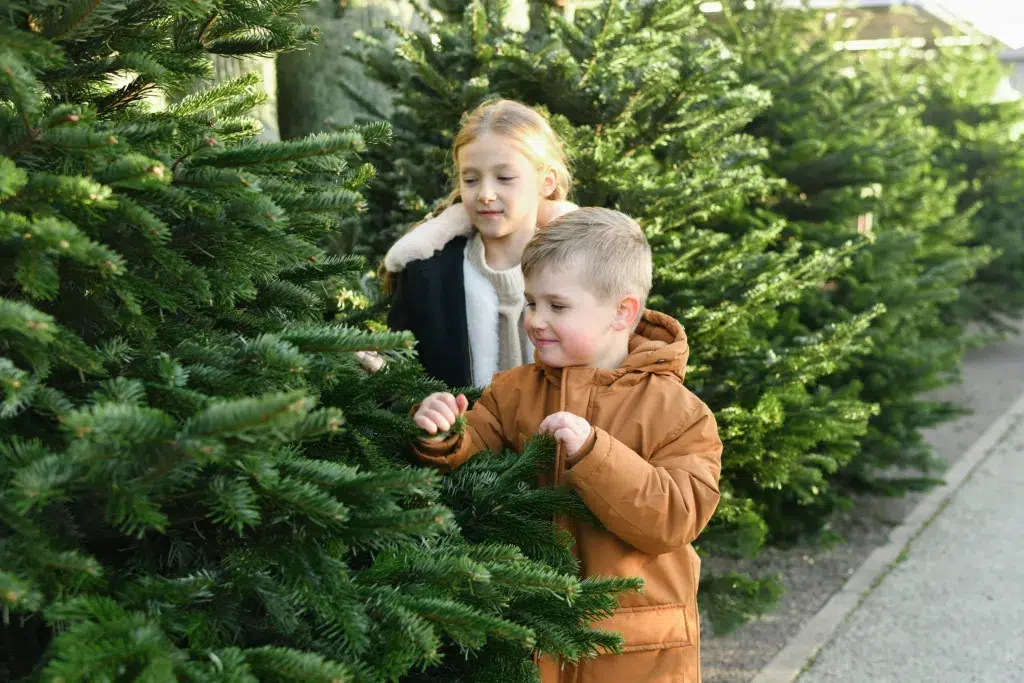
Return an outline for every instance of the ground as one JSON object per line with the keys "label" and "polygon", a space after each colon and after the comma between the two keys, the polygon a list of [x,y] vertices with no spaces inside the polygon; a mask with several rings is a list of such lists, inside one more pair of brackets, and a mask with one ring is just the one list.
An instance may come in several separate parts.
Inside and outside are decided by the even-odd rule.
{"label": "ground", "polygon": [[[831,527],[844,541],[827,548],[798,547],[785,550],[769,549],[756,559],[739,565],[712,559],[705,562],[705,571],[728,568],[757,575],[778,572],[787,591],[775,610],[727,637],[702,636],[703,680],[707,683],[748,683],[828,600],[874,549],[886,541],[890,529],[901,521],[924,494],[916,493],[899,498],[861,496],[848,513],[837,515]],[[970,408],[972,413],[928,432],[927,437],[938,456],[949,463],[955,462],[988,427],[1013,404],[1024,388],[1024,335],[968,352],[964,362],[962,383],[937,392],[936,396]]]}

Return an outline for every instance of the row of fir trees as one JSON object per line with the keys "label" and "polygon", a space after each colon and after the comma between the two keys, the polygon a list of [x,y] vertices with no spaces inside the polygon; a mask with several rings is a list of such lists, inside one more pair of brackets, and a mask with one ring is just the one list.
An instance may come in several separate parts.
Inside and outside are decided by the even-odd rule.
{"label": "row of fir trees", "polygon": [[[441,386],[419,370],[411,337],[386,331],[373,271],[387,244],[446,195],[448,151],[462,112],[493,96],[513,97],[544,109],[569,146],[579,204],[615,207],[639,218],[656,254],[652,305],[682,319],[694,343],[689,385],[715,410],[726,446],[722,505],[699,547],[701,554],[743,556],[819,529],[852,487],[875,486],[880,468],[929,465],[920,430],[952,413],[920,395],[956,375],[968,318],[1001,323],[1022,305],[1021,170],[1008,130],[1023,118],[1020,106],[981,101],[964,91],[999,78],[988,53],[925,59],[859,57],[833,49],[841,33],[816,15],[732,2],[710,21],[692,0],[605,0],[568,18],[549,3],[531,3],[529,29],[511,29],[505,2],[448,0],[422,7],[415,20],[334,48],[358,60],[391,103],[383,112],[350,83],[337,82],[366,120],[276,143],[259,142],[260,124],[250,114],[267,96],[256,76],[197,89],[212,73],[211,58],[288,53],[292,64],[320,33],[302,17],[327,15],[313,0],[15,0],[0,20],[0,679],[36,681],[536,681],[535,653],[577,659],[621,642],[589,625],[615,607],[620,592],[643,589],[634,579],[580,579],[568,539],[551,517],[588,513],[568,490],[534,487],[536,471],[550,464],[552,443],[539,438],[523,453],[481,457],[447,477],[409,464],[411,403]],[[778,596],[776,578],[705,575],[701,599],[717,630],[727,630]],[[376,349],[391,360],[385,372],[364,374],[354,354]]]}
{"label": "row of fir trees", "polygon": [[[366,75],[395,94],[388,106],[360,97],[355,82],[341,85],[364,109],[364,121],[387,120],[394,125],[394,142],[369,154],[379,173],[367,188],[368,211],[345,223],[342,244],[377,259],[396,236],[429,211],[451,186],[449,148],[463,111],[500,94],[544,109],[570,149],[578,204],[616,207],[640,219],[655,250],[655,291],[650,304],[683,320],[695,348],[687,383],[716,411],[725,443],[722,504],[698,548],[704,554],[752,556],[766,543],[784,543],[818,533],[855,490],[898,492],[927,483],[936,464],[921,431],[955,415],[957,407],[928,398],[928,392],[955,380],[967,346],[966,324],[976,319],[997,329],[1020,312],[1024,256],[1019,191],[1024,149],[1014,141],[1024,117],[1022,103],[992,101],[1003,72],[991,48],[860,54],[835,49],[854,29],[829,13],[783,9],[775,3],[727,2],[717,14],[705,16],[697,2],[604,2],[578,10],[570,21],[550,3],[532,3],[528,30],[509,27],[503,2],[434,2],[411,29],[406,21],[367,36],[344,52],[363,62]],[[704,576],[702,601],[717,630],[728,630],[778,596],[774,577]],[[877,476],[895,469],[910,476]]]}

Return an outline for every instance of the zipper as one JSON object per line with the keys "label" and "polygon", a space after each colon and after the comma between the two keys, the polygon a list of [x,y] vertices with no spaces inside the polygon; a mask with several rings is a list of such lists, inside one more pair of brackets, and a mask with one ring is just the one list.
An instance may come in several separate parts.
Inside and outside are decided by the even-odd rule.
{"label": "zipper", "polygon": [[466,337],[469,360],[469,383],[471,387],[476,387],[474,368],[472,344],[470,335],[468,329],[468,324],[467,322],[466,333]]}
{"label": "zipper", "polygon": [[[567,367],[562,369],[559,404],[559,412],[565,412],[567,405],[567,391],[569,368]],[[563,465],[565,459],[561,443],[557,443],[556,448],[556,465],[555,484],[558,485]],[[582,672],[583,660],[573,663],[573,683],[581,683],[582,679]],[[562,673],[559,677],[564,678],[564,667]],[[557,516],[554,521],[557,525]]]}
{"label": "zipper", "polygon": [[[554,482],[555,486],[559,486],[561,477],[563,458],[563,453],[562,444],[556,441],[556,448],[554,472]],[[567,377],[570,369],[566,367],[562,369],[560,383],[559,412],[564,412],[566,408],[566,395]],[[574,679],[575,683],[579,683],[579,666],[576,664]],[[559,679],[564,679],[564,661],[559,670]],[[558,525],[558,515],[553,515],[552,520],[554,524]]]}
{"label": "zipper", "polygon": [[[555,469],[554,478],[554,482],[556,486],[560,484],[560,477],[562,469],[563,457],[563,452],[561,443],[556,441]],[[566,391],[567,379],[569,367],[563,368],[560,383],[559,412],[564,412],[566,408]]]}

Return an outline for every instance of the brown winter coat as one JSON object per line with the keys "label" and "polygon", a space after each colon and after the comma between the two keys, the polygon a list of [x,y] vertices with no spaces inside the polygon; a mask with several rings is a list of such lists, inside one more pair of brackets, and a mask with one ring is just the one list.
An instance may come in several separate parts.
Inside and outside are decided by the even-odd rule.
{"label": "brown winter coat", "polygon": [[480,450],[498,451],[507,446],[519,451],[548,414],[565,410],[587,419],[595,429],[584,457],[568,470],[560,448],[554,471],[542,477],[541,484],[566,483],[574,487],[588,507],[609,531],[602,531],[577,520],[559,520],[574,534],[582,575],[640,576],[646,582],[642,593],[624,595],[614,616],[594,626],[621,633],[626,643],[622,655],[603,655],[577,666],[541,659],[543,683],[700,683],[699,624],[696,599],[701,562],[690,544],[707,524],[719,501],[718,484],[722,447],[711,411],[682,384],[689,350],[682,326],[669,316],[645,310],[622,367],[612,371],[590,367],[552,368],[532,363],[500,374],[468,413],[467,437],[453,437],[442,443],[419,443],[416,452],[421,460],[445,470],[457,467]]}

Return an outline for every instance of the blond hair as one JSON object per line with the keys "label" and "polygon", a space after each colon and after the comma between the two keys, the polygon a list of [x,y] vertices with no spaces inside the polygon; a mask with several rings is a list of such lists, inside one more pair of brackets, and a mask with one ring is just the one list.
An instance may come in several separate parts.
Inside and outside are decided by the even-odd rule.
{"label": "blond hair", "polygon": [[525,277],[529,277],[531,273],[550,268],[561,270],[577,267],[581,268],[585,287],[597,296],[606,300],[629,294],[637,295],[643,307],[652,285],[652,263],[651,250],[643,230],[635,220],[618,211],[595,207],[585,207],[564,214],[538,231],[524,249],[522,260],[522,270]]}
{"label": "blond hair", "polygon": [[572,184],[572,178],[563,144],[545,117],[532,108],[518,101],[500,99],[486,102],[463,115],[458,132],[454,139],[451,153],[454,166],[455,187],[444,204],[445,208],[461,199],[458,183],[459,173],[459,151],[485,134],[493,134],[507,137],[540,173],[554,172],[556,181],[554,190],[544,198],[551,200],[563,200],[568,199]]}
{"label": "blond hair", "polygon": [[[410,232],[461,200],[459,181],[460,171],[458,161],[459,152],[462,148],[488,133],[507,137],[541,174],[553,170],[556,179],[555,188],[544,198],[553,201],[568,200],[571,191],[572,177],[563,143],[544,116],[532,108],[518,101],[503,99],[497,99],[484,102],[476,108],[463,114],[459,130],[454,139],[451,152],[454,168],[454,188],[445,200],[420,221],[410,225],[406,232]],[[394,288],[394,275],[387,270],[382,261],[378,269],[384,293],[391,293]]]}

